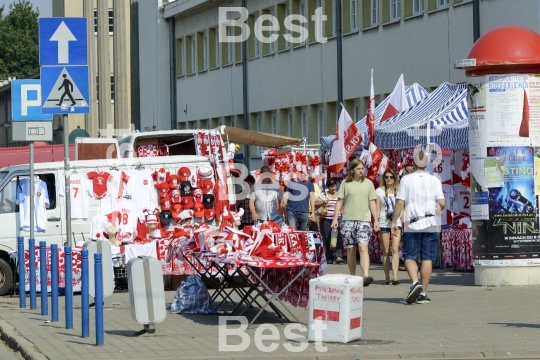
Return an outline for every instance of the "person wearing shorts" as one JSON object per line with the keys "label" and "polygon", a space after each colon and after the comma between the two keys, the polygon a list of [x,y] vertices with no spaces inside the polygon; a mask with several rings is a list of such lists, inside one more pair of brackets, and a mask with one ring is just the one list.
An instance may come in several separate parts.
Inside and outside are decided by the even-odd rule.
{"label": "person wearing shorts", "polygon": [[[397,221],[404,208],[404,215],[403,253],[405,261],[405,266],[412,283],[410,290],[406,298],[408,304],[416,303],[425,304],[430,302],[427,291],[432,271],[432,262],[436,260],[439,240],[441,214],[445,206],[445,201],[440,179],[424,171],[429,162],[429,156],[420,150],[413,158],[416,171],[402,179],[396,198],[396,202],[392,218],[392,233],[396,235],[399,231]],[[418,266],[416,261],[420,255],[422,261],[420,273],[421,284],[418,280]]]}
{"label": "person wearing shorts", "polygon": [[[349,165],[347,178],[342,183],[338,192],[338,199],[335,206],[332,228],[338,228],[338,215],[343,208],[342,218],[340,231],[343,243],[343,248],[347,250],[347,262],[349,269],[350,275],[356,275],[356,249],[358,248],[360,252],[360,265],[363,272],[364,280],[364,286],[368,286],[373,282],[373,278],[369,274],[369,268],[370,262],[368,250],[368,243],[371,237],[373,231],[378,231],[379,227],[376,201],[377,197],[373,183],[368,179],[364,177],[364,165],[362,161],[358,159],[353,159]],[[371,221],[372,214],[374,219],[372,227]]]}

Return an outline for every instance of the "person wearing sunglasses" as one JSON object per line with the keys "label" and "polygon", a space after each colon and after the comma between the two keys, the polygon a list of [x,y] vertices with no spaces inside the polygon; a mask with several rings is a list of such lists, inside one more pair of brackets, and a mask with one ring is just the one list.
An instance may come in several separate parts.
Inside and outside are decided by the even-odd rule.
{"label": "person wearing sunglasses", "polygon": [[[396,172],[392,169],[386,170],[381,178],[382,185],[376,190],[377,197],[376,201],[379,217],[379,223],[380,227],[379,236],[383,250],[383,267],[385,278],[383,285],[390,285],[390,243],[391,241],[392,269],[392,284],[397,285],[401,283],[398,279],[399,261],[399,246],[401,238],[401,232],[394,234],[391,233],[392,217],[396,201],[396,196],[399,186],[399,181]],[[397,225],[402,229],[402,223],[401,218],[398,218]]]}

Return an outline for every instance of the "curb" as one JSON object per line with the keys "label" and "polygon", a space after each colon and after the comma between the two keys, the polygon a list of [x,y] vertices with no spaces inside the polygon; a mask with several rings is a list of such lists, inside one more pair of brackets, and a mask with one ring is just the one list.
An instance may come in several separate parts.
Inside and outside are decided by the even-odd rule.
{"label": "curb", "polygon": [[6,322],[0,318],[0,335],[4,342],[12,349],[20,352],[21,355],[27,360],[48,360],[48,358],[38,351],[34,344],[29,341],[25,338],[20,335],[16,329]]}

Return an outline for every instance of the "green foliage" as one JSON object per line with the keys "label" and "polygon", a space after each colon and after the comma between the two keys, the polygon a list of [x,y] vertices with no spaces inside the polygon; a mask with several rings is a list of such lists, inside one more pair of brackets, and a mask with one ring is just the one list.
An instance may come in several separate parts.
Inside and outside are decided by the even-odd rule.
{"label": "green foliage", "polygon": [[39,12],[33,9],[32,4],[27,0],[18,0],[9,5],[10,12],[4,16],[4,7],[0,7],[0,79],[5,79],[9,76],[15,76],[19,79],[23,79],[39,72],[38,25],[38,20]]}

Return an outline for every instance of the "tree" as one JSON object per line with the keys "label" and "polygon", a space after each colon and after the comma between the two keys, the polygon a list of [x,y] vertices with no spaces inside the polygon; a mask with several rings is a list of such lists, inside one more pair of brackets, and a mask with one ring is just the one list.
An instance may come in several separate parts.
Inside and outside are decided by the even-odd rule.
{"label": "tree", "polygon": [[4,16],[4,6],[0,7],[0,79],[5,79],[9,76],[15,76],[21,79],[26,78],[39,72],[38,19],[39,11],[33,9],[32,4],[27,0],[18,0],[9,5],[10,12]]}

